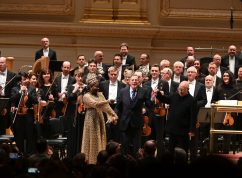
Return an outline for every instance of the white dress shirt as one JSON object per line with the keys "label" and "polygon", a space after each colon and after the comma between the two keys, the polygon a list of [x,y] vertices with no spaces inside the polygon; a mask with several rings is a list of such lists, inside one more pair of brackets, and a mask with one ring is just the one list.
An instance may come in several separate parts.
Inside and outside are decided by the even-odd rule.
{"label": "white dress shirt", "polygon": [[205,106],[206,108],[210,108],[211,107],[211,103],[213,92],[213,87],[209,88],[211,89],[207,88],[206,89],[207,103]]}
{"label": "white dress shirt", "polygon": [[235,64],[235,56],[231,57],[230,55],[229,58],[229,69],[234,75],[235,70],[234,72]]}
{"label": "white dress shirt", "polygon": [[48,57],[49,52],[49,48],[45,49],[43,49],[43,55],[46,57]]}
{"label": "white dress shirt", "polygon": [[151,79],[151,87],[153,90],[158,87],[159,78],[158,80],[158,78],[155,80]]}
{"label": "white dress shirt", "polygon": [[195,88],[196,82],[196,80],[195,80],[191,81],[192,82],[188,81],[189,83],[189,93],[194,97]]}
{"label": "white dress shirt", "polygon": [[0,77],[0,86],[3,88],[2,91],[1,95],[4,96],[5,95],[5,91],[4,91],[6,83],[7,73],[7,69],[3,72],[1,72]]}
{"label": "white dress shirt", "polygon": [[63,73],[61,77],[62,77],[61,84],[61,93],[63,93],[67,91],[67,86],[69,77],[69,73],[67,76],[64,76]]}
{"label": "white dress shirt", "polygon": [[110,80],[109,85],[109,90],[108,99],[111,100],[109,99],[115,100],[116,103],[117,96],[118,82],[117,81],[114,83],[113,84]]}

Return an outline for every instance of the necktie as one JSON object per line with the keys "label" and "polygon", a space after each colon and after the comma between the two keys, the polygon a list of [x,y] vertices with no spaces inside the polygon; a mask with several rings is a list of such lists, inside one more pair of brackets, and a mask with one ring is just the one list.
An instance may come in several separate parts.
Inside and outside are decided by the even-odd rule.
{"label": "necktie", "polygon": [[132,93],[132,98],[131,98],[133,101],[136,95],[136,90],[133,90]]}

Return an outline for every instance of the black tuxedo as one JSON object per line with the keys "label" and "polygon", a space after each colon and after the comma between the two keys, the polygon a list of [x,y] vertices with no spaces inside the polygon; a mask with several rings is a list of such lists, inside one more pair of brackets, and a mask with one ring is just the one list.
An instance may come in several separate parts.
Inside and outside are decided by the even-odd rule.
{"label": "black tuxedo", "polygon": [[[234,75],[236,79],[238,76],[238,70],[240,66],[241,68],[242,64],[242,59],[240,59],[236,54],[235,58],[235,62]],[[229,71],[229,55],[226,55],[222,57],[221,62],[221,66],[227,68]]]}
{"label": "black tuxedo", "polygon": [[[159,114],[155,113],[153,109],[150,112],[149,117],[151,120],[151,128],[152,132],[151,135],[151,139],[152,139],[156,140],[157,146],[157,152],[158,156],[161,156],[164,150],[163,142],[164,136],[165,118],[165,116],[160,116]],[[165,96],[166,95],[169,95],[169,86],[167,81],[160,79],[159,79],[157,88],[160,90],[164,91]],[[148,86],[151,89],[150,94],[152,90],[151,86],[152,86],[151,79],[144,84],[144,86]],[[157,104],[154,101],[153,105]]]}
{"label": "black tuxedo", "polygon": [[[113,140],[119,142],[120,142],[120,134],[118,126],[119,124],[119,119],[117,125],[110,124],[106,124],[106,130],[107,138],[108,142],[109,140]],[[109,94],[109,88],[110,80],[107,80],[100,83],[100,91],[104,93],[103,94],[106,100],[108,100]],[[121,89],[125,87],[125,84],[121,83],[123,82],[117,81],[117,98],[119,97],[120,91]],[[110,103],[111,108],[114,109],[115,109],[116,105],[116,102],[113,104]]]}
{"label": "black tuxedo", "polygon": [[134,68],[136,66],[135,57],[128,54],[126,60],[126,64],[125,65],[129,66],[134,65]]}
{"label": "black tuxedo", "polygon": [[[61,93],[61,85],[62,75],[61,75],[57,77],[54,83],[56,87],[56,94],[53,96],[55,97],[56,109],[57,117],[61,116],[62,115],[64,114],[61,111],[64,105],[63,102],[58,101],[59,97],[58,99],[58,93]],[[68,87],[73,84],[75,83],[75,78],[69,75],[67,86],[66,90],[67,92]]]}
{"label": "black tuxedo", "polygon": [[177,92],[177,89],[179,85],[180,84],[171,80],[171,82],[169,88],[169,95],[171,95]]}
{"label": "black tuxedo", "polygon": [[130,87],[128,86],[120,90],[120,94],[117,100],[117,103],[116,110],[118,114],[120,121],[119,127],[121,132],[121,136],[122,152],[125,154],[129,153],[133,155],[136,153],[141,146],[141,132],[144,122],[143,118],[142,109],[144,106],[144,102],[148,112],[152,105],[150,98],[150,96],[144,88],[140,87],[137,89],[137,93],[134,99],[132,100],[130,96]]}
{"label": "black tuxedo", "polygon": [[[0,115],[0,134],[5,134],[6,130],[10,125],[11,124],[10,111],[11,104],[9,100],[5,103],[3,103],[4,105],[4,107],[7,111],[6,115]],[[7,70],[6,79],[5,85],[6,85],[4,89],[4,96],[1,96],[1,98],[10,98],[11,96],[11,90],[14,86],[15,88],[16,82],[15,77],[15,73],[11,72],[12,71]],[[11,82],[8,81],[12,80],[11,81]],[[0,112],[2,112],[1,110]]]}
{"label": "black tuxedo", "polygon": [[[53,49],[49,48],[49,52],[48,55],[49,59],[53,61],[57,61],[57,57],[56,53]],[[37,60],[41,58],[43,56],[44,56],[43,52],[43,48],[41,49],[37,51],[36,50],[35,56],[35,60]]]}
{"label": "black tuxedo", "polygon": [[[188,80],[187,79],[187,77],[183,75],[180,75],[180,82]],[[174,75],[173,73],[171,80],[173,81]]]}

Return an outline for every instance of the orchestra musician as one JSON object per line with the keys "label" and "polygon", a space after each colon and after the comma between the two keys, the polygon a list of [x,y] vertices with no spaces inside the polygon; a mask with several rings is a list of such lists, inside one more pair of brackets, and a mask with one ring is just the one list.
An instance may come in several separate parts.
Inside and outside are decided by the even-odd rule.
{"label": "orchestra musician", "polygon": [[[118,70],[117,68],[112,66],[112,67],[109,68],[108,71],[109,80],[104,81],[100,83],[100,91],[102,91],[104,96],[105,96],[105,99],[108,100],[111,107],[113,110],[115,107],[117,102],[117,98],[119,94],[121,89],[125,87],[125,84],[124,84],[117,79],[118,75]],[[116,125],[110,124],[106,124],[107,140],[107,141],[111,140],[119,142],[120,140],[120,135],[119,131],[118,124]],[[119,124],[119,121],[118,122]]]}
{"label": "orchestra musician", "polygon": [[[37,98],[36,91],[33,87],[29,86],[29,76],[24,72],[20,72],[16,79],[18,81],[19,85],[15,87],[12,88],[11,92],[11,96],[10,100],[12,105],[11,109],[12,113],[15,109],[15,112],[13,120],[13,126],[14,136],[17,146],[22,153],[33,153],[35,150],[35,143],[34,122],[34,116],[33,105],[38,103]],[[25,140],[26,142],[26,148],[25,145]]]}
{"label": "orchestra musician", "polygon": [[[212,97],[212,103],[216,102],[220,100],[237,100],[239,99],[239,95],[235,95],[238,91],[238,90],[235,85],[235,82],[233,73],[230,71],[228,70],[224,72],[222,76],[222,80],[221,84],[217,87],[216,87]],[[228,135],[224,134],[223,137],[224,137],[223,144],[223,153],[227,154],[230,150],[230,147],[231,135]],[[218,127],[214,129],[216,129],[229,130],[234,129],[235,126],[233,125],[219,123],[214,127]],[[231,119],[235,120],[237,116],[237,114],[235,113],[231,113],[232,117]]]}
{"label": "orchestra musician", "polygon": [[50,132],[49,119],[56,118],[55,103],[54,101],[56,96],[57,96],[56,87],[56,86],[53,82],[53,76],[52,72],[48,69],[42,69],[40,72],[38,80],[39,82],[40,103],[39,115],[40,119],[43,124],[42,129],[42,133],[44,138],[50,138],[51,134]]}
{"label": "orchestra musician", "polygon": [[84,84],[82,78],[84,74],[83,70],[76,70],[75,77],[76,83],[73,83],[75,84],[69,86],[67,92],[67,96],[68,104],[66,112],[66,118],[68,122],[67,146],[67,155],[69,158],[73,158],[76,154],[80,152],[84,122],[85,114],[85,107],[83,101],[83,95],[87,89],[85,88],[87,88],[86,84]]}
{"label": "orchestra musician", "polygon": [[[7,69],[6,60],[6,58],[4,57],[0,57],[0,94],[0,98],[10,98],[11,94],[11,89],[15,86],[16,80],[15,76],[16,74]],[[8,129],[11,123],[10,114],[10,102],[8,101],[3,109],[0,114],[0,135],[1,135],[5,134],[7,127]]]}
{"label": "orchestra musician", "polygon": [[[149,117],[151,118],[151,127],[152,131],[151,138],[152,139],[156,140],[157,146],[157,155],[160,156],[164,150],[163,142],[164,140],[164,136],[165,118],[165,113],[164,114],[159,110],[164,110],[164,113],[165,111],[165,105],[157,100],[154,100],[154,107],[159,111],[154,110],[149,113],[151,113]],[[143,84],[146,85],[152,88],[152,90],[157,89],[161,91],[164,91],[165,95],[169,95],[169,87],[168,82],[160,78],[160,69],[158,64],[155,64],[151,66],[150,75],[151,73],[151,80],[150,80]]]}

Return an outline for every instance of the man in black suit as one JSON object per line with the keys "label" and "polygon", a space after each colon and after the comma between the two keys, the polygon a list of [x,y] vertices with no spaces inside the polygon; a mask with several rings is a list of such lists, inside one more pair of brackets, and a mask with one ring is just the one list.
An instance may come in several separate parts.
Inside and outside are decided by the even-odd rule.
{"label": "man in black suit", "polygon": [[122,56],[119,54],[115,54],[113,58],[113,63],[114,67],[118,68],[117,69],[118,75],[117,79],[120,81],[122,81],[124,78],[124,71],[126,67],[126,65],[122,65]]}
{"label": "man in black suit", "polygon": [[121,135],[120,139],[122,147],[122,153],[127,154],[135,155],[141,147],[141,137],[142,131],[141,133],[144,123],[143,116],[144,112],[143,109],[144,103],[146,107],[146,112],[149,112],[149,110],[152,106],[150,95],[147,94],[146,90],[142,87],[138,87],[138,76],[134,75],[130,77],[130,86],[128,86],[120,90],[120,94],[117,100],[117,103],[116,110],[118,114],[120,121],[119,127],[120,129]]}
{"label": "man in black suit", "polygon": [[102,51],[95,51],[94,55],[94,59],[97,64],[97,68],[98,74],[99,75],[106,79],[107,81],[108,79],[108,67],[109,67],[108,65],[103,63],[104,55]]}
{"label": "man in black suit", "polygon": [[[153,101],[156,108],[156,110],[154,110],[150,111],[150,113],[149,117],[151,120],[151,131],[152,129],[151,139],[155,139],[157,144],[157,155],[160,156],[162,155],[162,152],[164,152],[164,144],[163,146],[164,136],[165,118],[166,118],[164,113],[164,115],[161,115],[160,109],[165,109],[165,105],[163,103],[159,103],[155,101]],[[158,89],[161,91],[164,91],[165,95],[169,95],[169,86],[167,81],[161,79],[159,75],[160,74],[159,65],[155,64],[151,66],[150,74],[151,72],[151,80],[148,81],[144,83],[144,86],[148,86],[153,89],[151,90]]]}
{"label": "man in black suit", "polygon": [[122,57],[122,64],[128,66],[133,66],[133,70],[134,69],[136,68],[136,64],[135,57],[129,54],[128,53],[128,44],[126,43],[121,43],[120,48],[120,54]]}
{"label": "man in black suit", "polygon": [[53,61],[57,61],[57,56],[55,51],[49,47],[49,39],[45,37],[46,38],[42,38],[41,41],[42,49],[38,50],[35,54],[35,60],[37,60],[41,58],[42,56],[49,57],[49,59]]}
{"label": "man in black suit", "polygon": [[77,58],[76,62],[78,66],[71,70],[70,72],[71,76],[75,76],[73,75],[77,72],[74,71],[80,70],[78,71],[82,70],[85,76],[88,72],[88,67],[87,67],[88,65],[86,61],[85,56],[82,54],[81,54],[77,56]]}
{"label": "man in black suit", "polygon": [[169,86],[169,95],[171,95],[177,92],[177,89],[179,85],[180,84],[176,82],[171,80],[172,74],[173,73],[171,69],[169,68],[164,68],[161,72],[161,76],[163,80],[167,81]]}
{"label": "man in black suit", "polygon": [[[118,70],[114,67],[113,66],[109,68],[108,71],[109,80],[104,81],[100,83],[100,91],[102,91],[106,99],[107,100],[108,100],[110,105],[112,109],[115,109],[117,101],[117,97],[119,97],[120,91],[121,89],[125,87],[125,84],[117,80]],[[112,140],[113,140],[117,142],[120,142],[120,134],[118,126],[119,122],[119,119],[117,125],[111,124],[106,124],[107,141]]]}
{"label": "man in black suit", "polygon": [[221,67],[221,62],[222,58],[219,54],[215,54],[213,57],[213,61],[216,65],[217,67],[217,71],[216,75],[220,78],[222,78],[223,73],[228,69],[226,68],[222,66]]}
{"label": "man in black suit", "polygon": [[189,84],[187,81],[183,81],[179,84],[178,91],[179,92],[172,94],[174,95],[168,96],[164,95],[164,92],[158,92],[160,91],[153,92],[157,95],[156,97],[162,102],[169,104],[169,110],[167,118],[166,128],[166,132],[169,137],[169,149],[171,153],[174,153],[175,147],[179,147],[183,148],[186,152],[188,155],[189,143],[190,138],[194,136],[195,128],[195,122],[196,122],[195,118],[196,102],[194,98],[190,95],[189,90]]}
{"label": "man in black suit", "polygon": [[[1,92],[0,96],[2,100],[5,100],[4,98],[10,98],[11,94],[11,90],[15,85],[16,82],[15,77],[15,73],[12,72],[7,69],[6,62],[6,58],[4,57],[0,57],[0,92]],[[8,102],[3,102],[4,106],[2,111],[0,111],[0,135],[5,134],[5,130],[9,127],[11,122],[10,117],[10,101],[8,100],[6,100]]]}
{"label": "man in black suit", "polygon": [[54,84],[56,85],[57,93],[55,97],[57,101],[56,102],[56,109],[57,117],[64,115],[63,111],[65,112],[63,108],[65,108],[67,104],[67,98],[66,93],[67,95],[67,90],[68,86],[73,85],[71,84],[75,83],[75,78],[69,75],[70,71],[71,65],[69,61],[64,61],[62,65],[62,71],[61,75],[59,75],[56,79]]}
{"label": "man in black suit", "polygon": [[178,83],[183,82],[181,81],[186,81],[187,79],[187,77],[183,75],[183,71],[184,65],[181,61],[176,61],[175,63],[174,61],[173,68],[173,72],[172,81],[174,81]]}
{"label": "man in black suit", "polygon": [[[205,87],[205,85],[197,81],[196,82],[197,70],[194,66],[192,66],[187,69],[187,74],[189,85],[189,93],[193,96],[196,101],[196,106],[195,115],[196,117],[198,113],[200,108],[205,106],[207,102],[206,92]],[[198,134],[199,132],[198,127],[196,130],[195,136],[191,141],[191,146],[190,151],[191,155],[191,159],[195,159],[197,155]]]}
{"label": "man in black suit", "polygon": [[237,54],[237,50],[236,52],[237,49],[235,45],[230,45],[228,49],[228,54],[222,57],[221,64],[221,66],[226,68],[232,72],[234,75],[236,79],[238,76],[238,70],[241,65],[242,67],[242,58],[241,60]]}
{"label": "man in black suit", "polygon": [[219,85],[222,81],[222,79],[216,75],[217,73],[217,66],[214,62],[210,62],[208,66],[208,74],[212,76],[213,76],[214,80],[213,78],[213,86],[215,87],[219,86]]}

